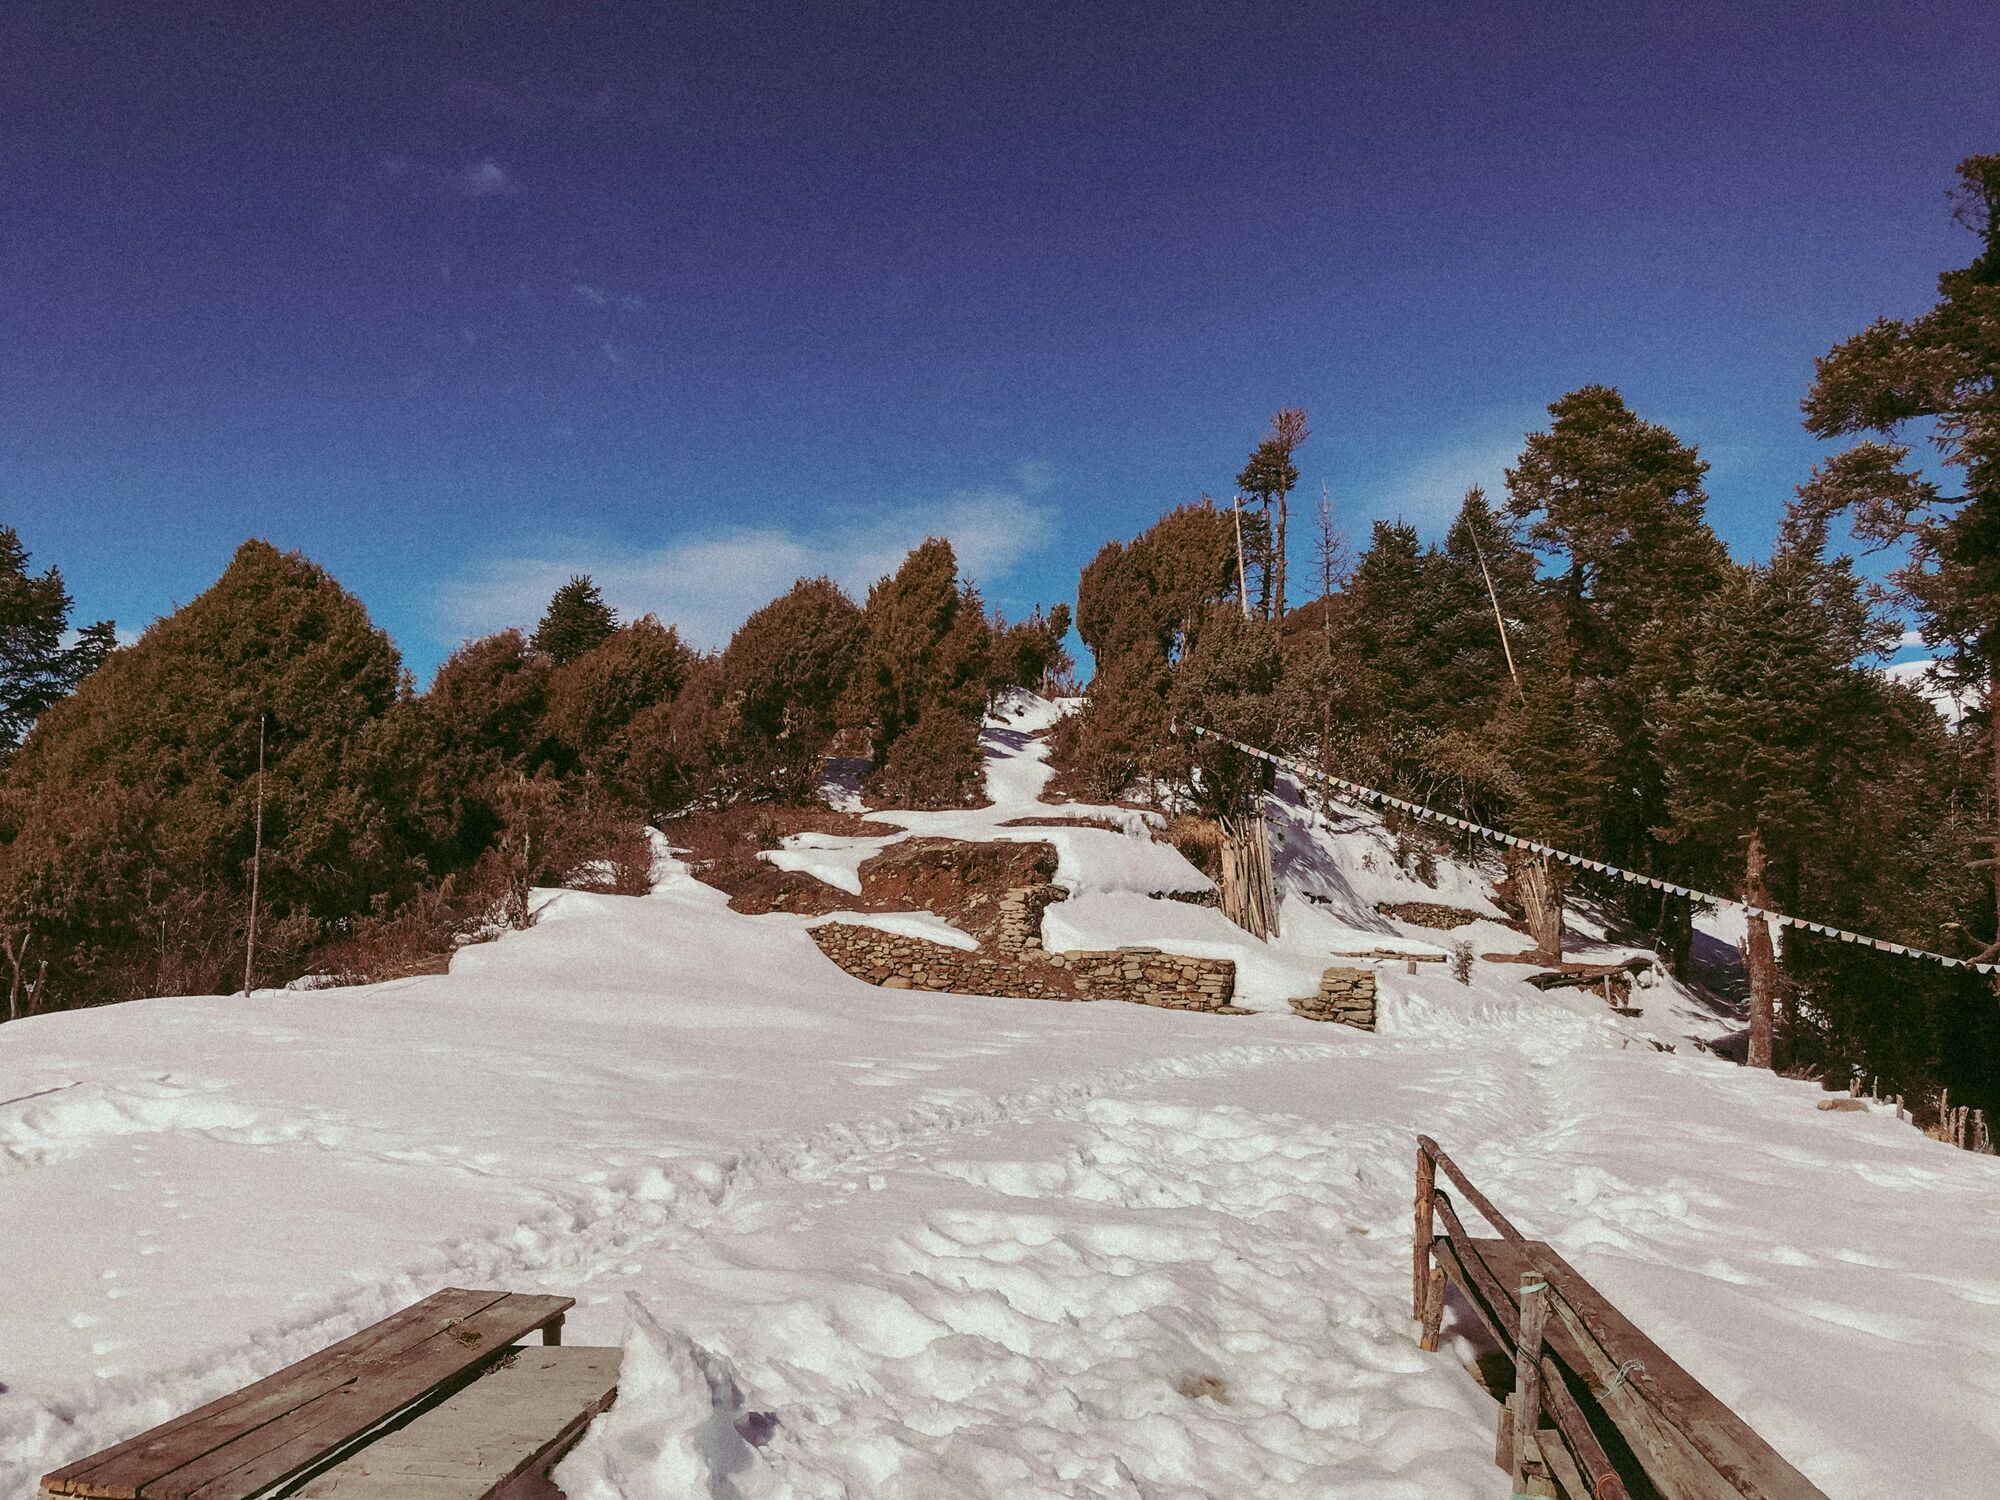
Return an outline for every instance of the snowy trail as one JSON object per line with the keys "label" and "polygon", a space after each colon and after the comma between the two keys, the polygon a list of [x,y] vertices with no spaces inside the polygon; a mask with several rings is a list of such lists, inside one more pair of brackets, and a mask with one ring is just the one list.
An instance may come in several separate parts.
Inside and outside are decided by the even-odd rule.
{"label": "snowy trail", "polygon": [[[1339,949],[1385,938],[1375,900],[1444,899],[1486,910],[1471,873],[1446,868],[1436,891],[1402,877],[1365,822],[1335,832],[1281,809],[1287,936],[1266,950],[1149,891],[1199,888],[1201,877],[1118,809],[1122,831],[997,827],[1011,816],[1102,813],[1038,802],[1045,776],[1033,705],[991,733],[990,809],[883,816],[913,832],[1056,842],[1076,940],[1126,942],[1163,925],[1172,942],[1231,949],[1263,1014],[1237,1017],[875,991],[830,967],[793,916],[742,917],[674,865],[648,899],[554,894],[537,928],[458,955],[450,975],[351,991],[152,1001],[0,1027],[0,1495],[28,1495],[36,1474],[298,1357],[442,1283],[573,1292],[572,1339],[627,1344],[622,1400],[564,1470],[573,1496],[985,1495],[1490,1497],[1493,1406],[1461,1369],[1470,1341],[1422,1356],[1406,1313],[1413,1135],[1433,1133],[1526,1229],[1545,1236],[1834,1496],[1985,1496],[2000,1452],[2000,1164],[1934,1145],[1880,1114],[1821,1115],[1816,1089],[1653,1048],[1699,1020],[1676,991],[1647,991],[1639,1020],[1521,985],[1519,970],[1481,965],[1470,986],[1385,965],[1379,1035],[1312,1025],[1282,1011],[1282,994]],[[856,867],[880,839],[792,852]]]}

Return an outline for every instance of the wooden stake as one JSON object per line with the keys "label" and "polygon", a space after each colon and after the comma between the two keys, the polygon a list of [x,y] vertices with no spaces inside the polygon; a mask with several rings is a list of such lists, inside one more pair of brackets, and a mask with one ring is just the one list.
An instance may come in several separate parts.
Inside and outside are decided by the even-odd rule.
{"label": "wooden stake", "polygon": [[1235,527],[1235,544],[1239,578],[1239,595],[1244,619],[1249,620],[1252,616],[1247,593],[1247,579],[1241,523],[1241,497],[1239,492],[1233,499]]}
{"label": "wooden stake", "polygon": [[1519,675],[1512,653],[1502,611],[1497,599],[1497,592],[1490,575],[1476,529],[1471,529],[1471,535],[1492,608],[1510,677],[1518,693],[1524,695]]}
{"label": "wooden stake", "polygon": [[1428,1153],[1419,1147],[1417,1166],[1413,1253],[1413,1319],[1422,1319],[1429,1272],[1432,1264],[1432,1247],[1435,1234],[1433,1223],[1433,1200],[1435,1188],[1435,1163]]}
{"label": "wooden stake", "polygon": [[1435,1352],[1439,1346],[1441,1324],[1446,1282],[1446,1274],[1442,1267],[1433,1266],[1427,1276],[1420,1348],[1425,1352]]}
{"label": "wooden stake", "polygon": [[1548,1284],[1538,1275],[1525,1276],[1519,1288],[1519,1321],[1515,1357],[1514,1427],[1512,1449],[1514,1490],[1517,1495],[1547,1495],[1553,1492],[1547,1483],[1547,1469],[1540,1456],[1538,1433],[1541,1405],[1541,1353],[1549,1296]]}
{"label": "wooden stake", "polygon": [[255,826],[253,853],[253,877],[249,911],[243,991],[245,997],[251,992],[257,928],[261,867],[261,845],[264,793],[266,716],[260,714]]}

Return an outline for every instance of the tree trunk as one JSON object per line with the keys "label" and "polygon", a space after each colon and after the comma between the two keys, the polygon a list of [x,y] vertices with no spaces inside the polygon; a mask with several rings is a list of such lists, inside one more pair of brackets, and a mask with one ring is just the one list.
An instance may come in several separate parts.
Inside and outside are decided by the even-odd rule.
{"label": "tree trunk", "polygon": [[1564,926],[1563,895],[1552,861],[1546,856],[1522,854],[1509,860],[1511,883],[1515,898],[1521,905],[1524,918],[1537,953],[1551,962],[1560,962]]}
{"label": "tree trunk", "polygon": [[[2000,670],[1989,678],[1987,695],[1995,800],[1993,834],[1993,872],[1996,912],[1996,942],[2000,942]],[[1996,994],[2000,994],[2000,972],[1996,972],[1994,979]]]}
{"label": "tree trunk", "polygon": [[1263,619],[1270,620],[1272,613],[1272,602],[1274,555],[1273,545],[1275,533],[1273,527],[1270,496],[1263,498],[1263,515],[1265,524],[1263,564],[1260,582],[1260,612]]}
{"label": "tree trunk", "polygon": [[[1762,916],[1748,916],[1744,953],[1750,984],[1750,1028],[1747,1063],[1754,1068],[1770,1069],[1773,1065],[1774,997],[1776,985],[1776,957],[1768,923]],[[1765,852],[1760,832],[1754,829],[1748,839],[1744,893],[1745,904],[1764,910],[1768,908]]]}
{"label": "tree trunk", "polygon": [[1286,544],[1288,509],[1288,495],[1281,491],[1277,497],[1278,511],[1275,535],[1273,543],[1275,580],[1275,617],[1281,620],[1286,613]]}
{"label": "tree trunk", "polygon": [[1266,820],[1262,810],[1221,818],[1221,908],[1226,918],[1262,940],[1277,934],[1277,907]]}

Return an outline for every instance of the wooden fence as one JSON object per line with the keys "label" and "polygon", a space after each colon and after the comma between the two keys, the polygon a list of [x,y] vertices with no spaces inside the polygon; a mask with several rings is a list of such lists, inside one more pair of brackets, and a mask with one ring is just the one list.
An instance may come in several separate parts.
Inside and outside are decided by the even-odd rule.
{"label": "wooden fence", "polygon": [[[1548,1245],[1523,1236],[1429,1137],[1418,1136],[1412,1315],[1422,1322],[1422,1348],[1437,1349],[1448,1280],[1513,1363],[1514,1386],[1502,1409],[1496,1457],[1511,1476],[1516,1496],[1558,1496],[1570,1500],[1823,1500],[1827,1498],[1718,1399],[1656,1346]],[[1495,1233],[1477,1238],[1467,1232],[1451,1192],[1437,1182],[1439,1173]]]}

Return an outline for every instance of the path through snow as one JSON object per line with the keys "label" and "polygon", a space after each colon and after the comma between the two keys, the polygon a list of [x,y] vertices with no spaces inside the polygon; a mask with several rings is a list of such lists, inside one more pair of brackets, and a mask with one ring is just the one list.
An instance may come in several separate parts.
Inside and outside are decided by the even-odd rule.
{"label": "path through snow", "polygon": [[[1052,838],[1075,896],[1050,911],[1052,944],[1141,941],[1244,958],[1251,1017],[877,991],[833,969],[792,916],[741,917],[675,865],[648,899],[553,894],[537,928],[458,955],[451,974],[349,991],[150,1001],[0,1027],[0,1494],[26,1496],[41,1471],[228,1390],[445,1283],[574,1292],[573,1342],[627,1342],[622,1400],[564,1467],[572,1495],[872,1496],[1496,1496],[1491,1404],[1460,1367],[1472,1344],[1421,1355],[1406,1313],[1413,1135],[1432,1132],[1526,1229],[1547,1238],[1834,1496],[1986,1496],[2000,1451],[2000,1162],[1943,1149],[1881,1114],[1822,1115],[1816,1090],[1648,1044],[1699,1023],[1686,997],[1645,991],[1646,1017],[1614,1018],[1588,997],[1539,995],[1504,967],[1480,965],[1472,985],[1385,968],[1381,1035],[1313,1025],[1280,1008],[1337,946],[1416,934],[1375,916],[1376,899],[1422,899],[1365,822],[1331,834],[1294,809],[1280,812],[1292,898],[1283,943],[1261,950],[1192,907],[1145,896],[1202,882],[1167,846],[1100,829],[995,829],[1006,817],[1087,811],[1037,803],[1046,770],[1019,714],[989,733],[995,806],[972,813],[879,815],[918,834]],[[797,853],[857,864],[880,840]]]}

